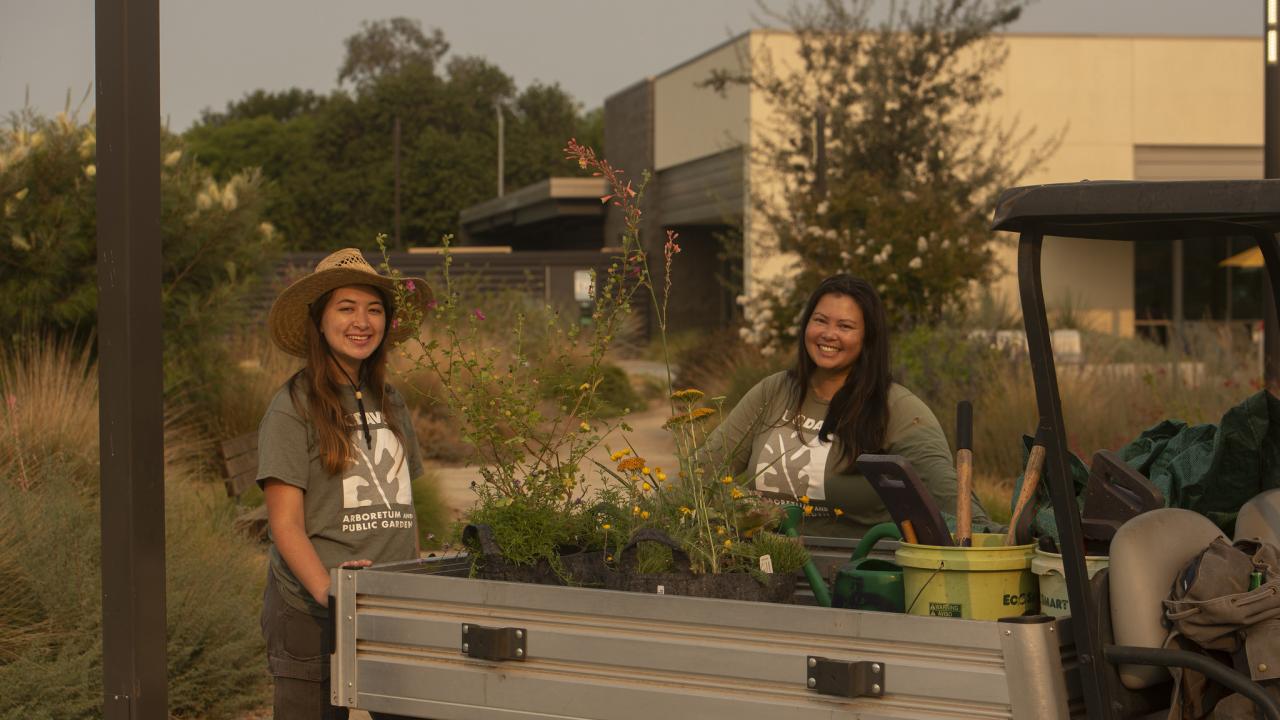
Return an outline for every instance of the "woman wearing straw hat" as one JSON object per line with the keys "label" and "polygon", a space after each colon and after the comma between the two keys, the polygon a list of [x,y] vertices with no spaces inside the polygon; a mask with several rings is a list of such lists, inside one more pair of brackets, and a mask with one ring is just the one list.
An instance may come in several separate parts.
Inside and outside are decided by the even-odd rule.
{"label": "woman wearing straw hat", "polygon": [[259,426],[259,483],[265,492],[270,537],[269,570],[261,620],[275,686],[274,715],[277,720],[346,718],[347,711],[329,704],[329,648],[324,647],[330,569],[409,559],[417,556],[417,528],[410,482],[422,472],[419,450],[404,400],[385,380],[388,347],[414,335],[430,292],[422,279],[405,280],[409,307],[396,307],[395,281],[376,273],[358,250],[347,248],[324,258],[312,273],[291,284],[274,302],[267,320],[273,341],[284,351],[307,362],[275,395]]}

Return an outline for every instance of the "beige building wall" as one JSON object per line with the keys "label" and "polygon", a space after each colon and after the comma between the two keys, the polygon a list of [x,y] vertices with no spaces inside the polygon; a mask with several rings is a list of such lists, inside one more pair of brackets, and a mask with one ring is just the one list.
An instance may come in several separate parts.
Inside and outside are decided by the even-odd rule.
{"label": "beige building wall", "polygon": [[[1262,40],[1250,38],[1132,37],[1036,35],[1012,35],[1005,38],[1009,54],[997,81],[1003,96],[992,105],[993,118],[1035,130],[1042,137],[1062,132],[1061,146],[1046,162],[1023,179],[1023,184],[1135,179],[1135,146],[1151,145],[1226,147],[1263,144]],[[1133,244],[1048,237],[1042,258],[1046,302],[1051,310],[1070,299],[1087,323],[1098,330],[1130,335],[1134,332]],[[998,243],[997,255],[1004,272],[994,291],[1017,308],[1016,242]]]}
{"label": "beige building wall", "polygon": [[[1005,126],[1034,132],[1028,146],[1052,137],[1061,137],[1055,153],[1024,177],[1021,184],[1134,179],[1136,146],[1221,147],[1260,146],[1263,140],[1262,39],[1246,38],[1138,37],[1067,35],[1007,35],[1007,62],[993,79],[1002,94],[990,107],[990,118]],[[740,86],[731,87],[724,97],[696,84],[706,79],[714,68],[739,69],[746,58],[755,63],[766,57],[778,67],[796,67],[798,43],[792,35],[774,31],[751,31],[655,78],[655,166],[660,170],[723,151],[735,144],[744,144],[748,197],[776,198],[785,189],[750,162],[751,152],[772,129],[775,109],[760,95]],[[1126,243],[1048,238],[1043,253],[1045,296],[1051,309],[1069,300],[1094,328],[1129,336],[1134,330],[1133,245]],[[743,222],[747,278],[777,270],[776,245],[764,230],[754,203],[748,202]],[[1002,274],[992,289],[1017,309],[1016,243],[1007,236],[996,245]]]}
{"label": "beige building wall", "polygon": [[698,85],[707,80],[715,69],[739,73],[747,57],[747,44],[744,37],[727,42],[684,63],[655,78],[654,93],[655,172],[721,152],[746,143],[750,127],[750,90],[743,85],[730,85],[723,94]]}

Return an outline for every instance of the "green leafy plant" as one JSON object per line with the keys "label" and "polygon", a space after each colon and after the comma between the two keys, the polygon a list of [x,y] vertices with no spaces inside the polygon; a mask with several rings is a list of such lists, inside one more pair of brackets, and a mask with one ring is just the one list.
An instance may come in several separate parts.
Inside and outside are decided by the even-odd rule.
{"label": "green leafy plant", "polygon": [[[594,306],[589,327],[561,320],[552,307],[531,315],[519,310],[498,333],[488,332],[485,308],[467,303],[451,272],[452,259],[446,238],[442,285],[436,289],[436,300],[428,310],[432,332],[401,349],[408,372],[428,375],[440,396],[433,399],[450,407],[461,426],[463,438],[475,448],[482,461],[482,481],[476,484],[477,505],[470,515],[471,522],[490,524],[497,541],[513,562],[530,563],[540,558],[554,560],[558,547],[584,543],[579,531],[588,513],[585,458],[613,430],[626,427],[616,406],[618,373],[610,371],[605,359],[607,349],[628,318],[645,259],[638,242],[640,188],[619,179],[616,172],[583,156],[579,163],[583,170],[612,173],[617,192],[605,198],[623,210],[626,228],[622,252],[603,277],[593,279]],[[400,276],[384,258],[384,269],[394,277]],[[385,237],[378,240],[385,253]],[[571,141],[570,149],[582,147]]]}

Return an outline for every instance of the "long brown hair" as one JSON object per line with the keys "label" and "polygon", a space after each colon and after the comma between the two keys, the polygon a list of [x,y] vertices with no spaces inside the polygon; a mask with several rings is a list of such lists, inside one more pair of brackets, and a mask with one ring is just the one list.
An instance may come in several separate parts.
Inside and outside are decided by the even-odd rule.
{"label": "long brown hair", "polygon": [[[338,474],[347,468],[352,459],[351,434],[355,429],[349,421],[341,403],[339,385],[330,377],[329,364],[337,362],[320,328],[324,311],[333,294],[333,290],[323,294],[309,305],[309,322],[307,326],[307,365],[289,380],[289,392],[296,410],[314,426],[322,464],[330,474]],[[387,332],[392,326],[395,308],[381,288],[368,286],[378,294],[385,309],[385,325],[382,339],[371,355],[362,362],[357,380],[375,401],[384,421],[403,446],[404,438],[393,414],[388,411],[389,388],[386,384]],[[305,402],[301,401],[300,394],[305,396]]]}
{"label": "long brown hair", "polygon": [[810,296],[801,316],[798,336],[798,355],[796,365],[788,373],[798,388],[793,415],[799,416],[816,367],[806,348],[805,331],[818,302],[827,294],[849,296],[862,310],[865,328],[861,352],[841,387],[832,398],[819,433],[819,439],[826,442],[833,433],[842,443],[840,466],[850,467],[859,454],[878,451],[883,448],[888,426],[888,395],[892,380],[887,318],[882,301],[872,286],[864,280],[847,274],[840,274],[824,279]]}

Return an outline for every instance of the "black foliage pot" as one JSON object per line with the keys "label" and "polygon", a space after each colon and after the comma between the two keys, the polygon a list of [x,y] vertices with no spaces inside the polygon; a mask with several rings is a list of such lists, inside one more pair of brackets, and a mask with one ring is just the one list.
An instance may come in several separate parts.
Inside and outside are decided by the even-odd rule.
{"label": "black foliage pot", "polygon": [[[715,574],[695,574],[689,571],[690,561],[677,542],[661,530],[647,528],[637,531],[619,553],[617,568],[606,573],[604,586],[609,589],[638,592],[779,603],[792,603],[797,578],[794,573],[770,574],[765,582],[758,581],[752,574],[744,572],[731,572]],[[677,567],[684,570],[670,573],[641,573],[636,569],[635,554],[638,543],[646,541],[656,542],[670,547]]]}
{"label": "black foliage pot", "polygon": [[583,551],[577,548],[567,548],[553,561],[546,558],[539,558],[529,565],[510,561],[497,543],[489,525],[473,525],[464,527],[463,540],[468,547],[477,550],[473,566],[475,576],[483,579],[549,585],[602,586],[604,582],[605,564],[604,551]]}

